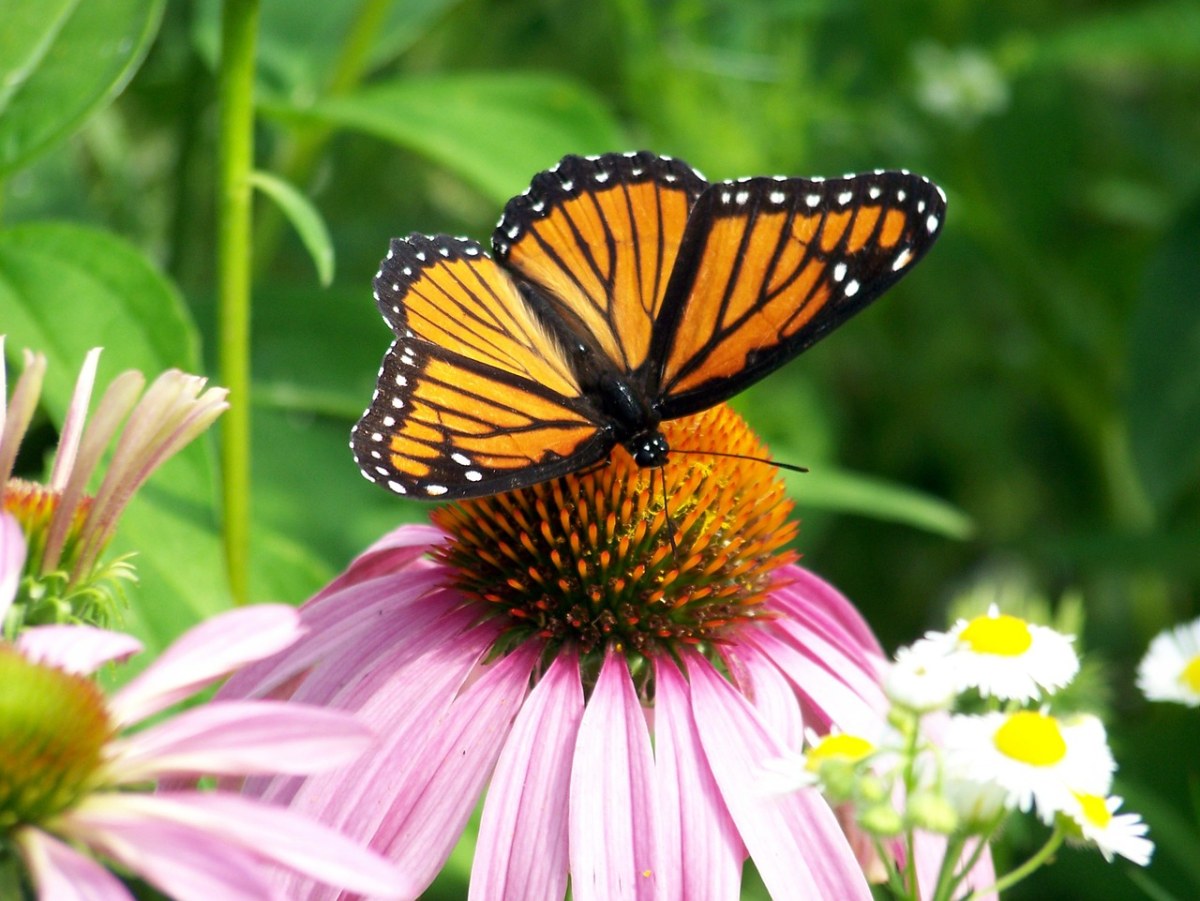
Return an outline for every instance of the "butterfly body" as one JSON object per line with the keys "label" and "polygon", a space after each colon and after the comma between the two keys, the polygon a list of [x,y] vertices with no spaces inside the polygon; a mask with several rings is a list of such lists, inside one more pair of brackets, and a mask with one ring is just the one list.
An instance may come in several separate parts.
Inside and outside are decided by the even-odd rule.
{"label": "butterfly body", "polygon": [[377,304],[396,337],[384,358],[374,398],[352,433],[352,446],[363,475],[402,495],[425,498],[478,496],[526,485],[592,466],[622,444],[641,466],[662,466],[671,452],[658,424],[710,407],[736,393],[806,349],[897,281],[931,246],[944,220],[945,196],[927,179],[904,172],[878,172],[829,180],[761,177],[711,184],[678,160],[643,152],[569,158],[535,177],[528,191],[509,202],[492,238],[492,255],[472,239],[417,235],[394,240],[374,282]]}

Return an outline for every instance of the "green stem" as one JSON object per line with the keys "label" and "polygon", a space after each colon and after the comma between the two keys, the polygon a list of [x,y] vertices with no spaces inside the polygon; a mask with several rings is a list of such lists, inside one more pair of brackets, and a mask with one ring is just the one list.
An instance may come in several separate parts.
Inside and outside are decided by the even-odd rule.
{"label": "green stem", "polygon": [[1000,895],[1005,891],[1037,870],[1055,854],[1065,838],[1065,832],[1060,828],[1056,828],[1042,848],[1021,865],[997,880],[993,886],[973,892],[966,901],[976,901],[990,894]]}
{"label": "green stem", "polygon": [[217,259],[218,281],[219,377],[230,392],[230,408],[222,420],[222,447],[224,533],[227,568],[235,604],[248,602],[250,479],[250,338],[252,189],[250,181],[254,152],[254,67],[260,0],[224,0],[222,15],[222,44],[218,90],[220,111],[217,216],[218,238]]}

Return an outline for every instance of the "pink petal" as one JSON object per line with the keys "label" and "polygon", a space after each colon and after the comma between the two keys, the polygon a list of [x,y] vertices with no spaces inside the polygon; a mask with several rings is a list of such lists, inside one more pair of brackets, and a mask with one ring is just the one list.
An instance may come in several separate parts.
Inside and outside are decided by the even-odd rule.
{"label": "pink petal", "polygon": [[772,594],[798,612],[802,618],[810,618],[819,612],[829,619],[830,628],[843,634],[847,641],[877,657],[886,656],[869,626],[855,606],[831,585],[804,568],[792,565],[780,569],[779,578],[788,584]]}
{"label": "pink petal", "polygon": [[[406,628],[413,615],[412,607],[431,594],[446,578],[444,568],[432,572],[412,570],[374,579],[331,593],[324,592],[300,608],[301,622],[306,630],[305,639],[270,657],[244,667],[232,675],[217,695],[226,698],[260,697],[274,693],[297,674],[307,671],[324,659],[343,659],[362,662],[362,643],[379,640],[385,633],[399,637],[424,631],[421,625],[410,631]],[[425,619],[431,619],[446,612],[446,603],[436,606],[428,604],[422,614]]]}
{"label": "pink petal", "polygon": [[[0,628],[2,628],[5,618],[17,592],[27,552],[26,542],[22,531],[14,516],[0,508]],[[3,360],[0,358],[0,371],[3,371]],[[0,404],[4,399],[0,393]]]}
{"label": "pink petal", "polygon": [[24,828],[17,833],[16,842],[20,846],[37,892],[38,901],[133,901],[133,896],[121,881],[101,865],[48,834],[31,828]]}
{"label": "pink petal", "polygon": [[[92,836],[103,835],[106,846],[111,844],[113,834],[128,839],[132,851],[158,829],[167,834],[169,839],[152,845],[153,856],[178,853],[177,844],[184,841],[204,848],[218,870],[227,859],[258,860],[273,863],[316,880],[354,892],[391,898],[412,896],[415,889],[403,871],[328,827],[315,823],[286,808],[280,808],[227,793],[171,792],[151,795],[137,794],[94,796],[70,814],[76,829]],[[219,892],[197,897],[200,901],[229,897]],[[151,856],[144,847],[139,852],[144,859]],[[180,890],[172,886],[167,893],[174,895]],[[145,867],[137,867],[149,879]]]}
{"label": "pink petal", "polygon": [[852,898],[871,899],[869,888],[830,808],[814,790],[803,790],[786,795],[766,795],[758,785],[766,761],[783,756],[784,750],[760,720],[754,708],[701,656],[691,651],[685,655],[691,684],[692,714],[708,764],[730,814],[773,899]]}
{"label": "pink petal", "polygon": [[823,647],[814,639],[817,649],[802,648],[780,637],[777,630],[784,628],[782,623],[776,620],[763,629],[746,633],[742,642],[744,653],[753,648],[769,659],[793,684],[797,692],[813,706],[823,725],[831,723],[848,732],[860,735],[874,734],[886,705],[882,690],[871,674],[861,671],[854,663],[828,647]]}
{"label": "pink petal", "polygon": [[214,702],[178,714],[163,722],[111,744],[109,768],[116,783],[127,784],[168,775],[238,775],[272,773],[304,774],[331,769],[352,762],[371,744],[374,734],[351,715],[344,712],[286,702]]}
{"label": "pink petal", "polygon": [[[61,819],[61,827],[75,838],[118,862],[177,901],[250,901],[284,901],[272,888],[264,871],[249,854],[213,834],[174,822],[166,822],[136,814],[130,815],[89,813],[82,807]],[[119,797],[132,798],[140,796],[124,795]]]}
{"label": "pink petal", "polygon": [[723,658],[742,694],[752,701],[763,722],[768,724],[784,746],[797,752],[802,748],[804,739],[804,719],[795,687],[770,659],[753,646],[743,641],[721,648]]}
{"label": "pink petal", "polygon": [[572,768],[570,791],[570,848],[573,897],[579,901],[605,900],[617,898],[654,898],[659,875],[659,827],[654,784],[654,764],[648,728],[622,653],[610,649],[581,721]]}
{"label": "pink petal", "polygon": [[555,659],[522,706],[497,763],[485,803],[472,866],[469,898],[475,901],[498,898],[558,901],[565,896],[568,872],[568,805],[571,757],[584,707],[578,660],[574,655],[562,654]]}
{"label": "pink petal", "polygon": [[433,739],[412,757],[412,770],[429,776],[419,788],[399,797],[372,843],[392,859],[407,866],[423,886],[433,879],[449,856],[487,782],[528,691],[529,678],[538,650],[531,644],[490,665],[481,676],[462,692],[441,722],[429,724]]}
{"label": "pink petal", "polygon": [[136,722],[187,697],[245,663],[261,659],[291,644],[302,632],[297,610],[285,605],[258,605],[225,612],[192,628],[166,649],[155,662],[117,693],[110,701],[110,709],[119,724]]}
{"label": "pink petal", "polygon": [[477,612],[457,608],[447,613],[432,610],[432,623],[413,616],[410,630],[404,630],[404,619],[387,620],[357,648],[348,648],[311,670],[293,693],[293,699],[352,711],[381,738],[381,744],[355,767],[354,774],[336,773],[304,779],[274,779],[265,788],[252,778],[247,784],[246,793],[259,794],[277,803],[303,803],[314,817],[343,828],[352,819],[362,831],[353,833],[357,838],[368,839],[390,803],[386,798],[380,801],[376,819],[369,827],[364,820],[364,799],[390,778],[389,757],[396,754],[405,760],[413,751],[411,736],[426,736],[428,723],[443,715],[495,637],[495,623],[468,629]]}
{"label": "pink petal", "polygon": [[662,826],[662,868],[659,873],[662,898],[684,901],[710,899],[736,899],[740,894],[744,847],[704,757],[693,718],[687,682],[673,662],[663,659],[656,660],[655,729],[656,782]]}
{"label": "pink petal", "polygon": [[101,348],[97,347],[89,351],[81,368],[71,400],[63,422],[60,437],[48,486],[54,492],[61,493],[74,466],[94,383]]}
{"label": "pink petal", "polygon": [[107,663],[125,659],[143,650],[141,643],[130,635],[83,625],[54,625],[33,627],[22,632],[15,643],[26,659],[80,675],[89,675]]}
{"label": "pink petal", "polygon": [[347,570],[323,589],[316,597],[322,597],[358,583],[412,567],[420,558],[434,547],[447,541],[446,533],[431,525],[405,524],[388,533],[374,543],[351,562]]}

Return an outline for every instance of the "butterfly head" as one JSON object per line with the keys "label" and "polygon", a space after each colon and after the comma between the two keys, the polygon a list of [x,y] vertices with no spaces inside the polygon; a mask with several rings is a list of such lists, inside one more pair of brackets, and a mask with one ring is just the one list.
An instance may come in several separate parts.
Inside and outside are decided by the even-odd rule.
{"label": "butterfly head", "polygon": [[661,431],[655,430],[638,434],[623,442],[623,445],[639,468],[654,468],[663,466],[667,461],[670,448],[667,440]]}

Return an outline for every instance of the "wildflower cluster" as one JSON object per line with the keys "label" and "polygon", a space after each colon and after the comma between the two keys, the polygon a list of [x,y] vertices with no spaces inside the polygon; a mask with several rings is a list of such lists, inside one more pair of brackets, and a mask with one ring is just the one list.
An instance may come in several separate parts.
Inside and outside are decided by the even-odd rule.
{"label": "wildflower cluster", "polygon": [[[1044,864],[1064,841],[1095,847],[1108,861],[1119,855],[1145,867],[1154,849],[1137,814],[1116,813],[1123,799],[1110,794],[1115,765],[1101,720],[1090,714],[1053,713],[1054,695],[1070,683],[1080,666],[1070,637],[991,608],[986,614],[958,622],[946,633],[931,633],[897,653],[882,682],[891,706],[887,723],[872,734],[808,734],[805,753],[773,761],[766,778],[768,790],[785,791],[815,786],[835,805],[849,805],[857,824],[870,838],[886,879],[897,897],[948,899],[965,894],[963,879],[1013,811],[1033,812],[1053,830],[1047,842],[1030,859],[995,881],[995,891],[1009,887]],[[912,847],[914,833],[922,831],[946,836],[947,850],[941,870],[927,873],[896,863],[889,846]]]}

